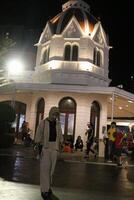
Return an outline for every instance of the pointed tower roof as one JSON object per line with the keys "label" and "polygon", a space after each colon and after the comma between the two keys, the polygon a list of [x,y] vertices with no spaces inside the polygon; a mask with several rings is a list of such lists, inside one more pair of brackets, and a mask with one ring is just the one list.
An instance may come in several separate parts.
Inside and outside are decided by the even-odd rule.
{"label": "pointed tower roof", "polygon": [[83,31],[87,33],[87,29],[88,30],[88,34],[91,34],[93,31],[95,25],[98,21],[94,16],[90,14],[90,7],[87,3],[82,0],[69,0],[69,1],[62,5],[62,12],[60,13],[50,20],[51,25],[52,24],[54,32],[54,34],[61,34],[64,29],[74,15],[80,25]]}

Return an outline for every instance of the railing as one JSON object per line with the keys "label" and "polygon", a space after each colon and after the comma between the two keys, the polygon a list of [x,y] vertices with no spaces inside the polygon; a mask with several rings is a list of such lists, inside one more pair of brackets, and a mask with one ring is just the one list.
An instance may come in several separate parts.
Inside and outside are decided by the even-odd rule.
{"label": "railing", "polygon": [[35,68],[37,69],[35,70],[42,71],[57,69],[65,70],[69,71],[67,70],[80,71],[87,71],[100,75],[100,76],[104,76],[106,73],[104,75],[104,69],[103,67],[99,67],[89,62],[85,61],[61,61],[53,60],[45,64]]}

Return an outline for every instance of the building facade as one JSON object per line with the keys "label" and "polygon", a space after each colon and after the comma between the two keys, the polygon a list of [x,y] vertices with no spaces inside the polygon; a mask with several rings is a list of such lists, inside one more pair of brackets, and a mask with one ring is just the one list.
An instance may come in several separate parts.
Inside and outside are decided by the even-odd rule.
{"label": "building facade", "polygon": [[[62,6],[62,11],[53,18],[47,22],[45,27],[36,45],[37,51],[36,65],[34,71],[25,71],[20,75],[12,75],[7,74],[8,84],[2,84],[0,88],[0,101],[5,101],[12,104],[16,111],[16,131],[19,131],[23,119],[29,122],[29,126],[33,131],[33,139],[37,127],[41,119],[47,116],[51,106],[58,106],[60,110],[60,118],[62,125],[62,129],[65,140],[71,136],[75,142],[78,135],[81,135],[82,139],[86,142],[85,132],[87,127],[87,122],[92,122],[94,126],[94,135],[99,141],[99,156],[103,156],[104,152],[103,140],[103,133],[104,127],[107,127],[108,119],[112,120],[116,117],[133,117],[134,113],[132,112],[133,106],[134,95],[118,88],[109,87],[110,80],[108,77],[109,51],[110,48],[107,36],[102,26],[101,22],[92,15],[90,10],[90,6],[82,0],[70,0]],[[132,102],[128,107],[124,106],[128,104],[128,100]],[[122,109],[117,109],[123,104]]]}

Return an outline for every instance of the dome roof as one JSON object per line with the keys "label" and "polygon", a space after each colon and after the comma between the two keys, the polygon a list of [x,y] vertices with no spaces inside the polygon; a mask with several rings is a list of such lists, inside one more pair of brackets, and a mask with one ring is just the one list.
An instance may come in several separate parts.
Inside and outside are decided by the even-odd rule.
{"label": "dome roof", "polygon": [[98,22],[96,18],[90,14],[90,9],[89,5],[82,0],[70,0],[62,6],[62,12],[57,15],[49,21],[52,27],[55,34],[61,34],[64,29],[67,25],[73,16],[76,18],[82,30],[87,33],[87,29],[88,30],[88,34],[92,33],[93,30],[96,23]]}

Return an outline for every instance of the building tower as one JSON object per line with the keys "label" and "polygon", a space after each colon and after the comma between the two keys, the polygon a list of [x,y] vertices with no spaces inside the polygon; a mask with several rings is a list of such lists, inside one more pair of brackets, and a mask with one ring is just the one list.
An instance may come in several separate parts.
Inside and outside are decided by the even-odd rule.
{"label": "building tower", "polygon": [[82,0],[71,0],[62,5],[62,11],[50,20],[47,23],[40,37],[39,41],[37,45],[37,56],[35,72],[33,78],[35,82],[58,84],[85,85],[90,86],[108,86],[110,81],[108,78],[108,66],[109,48],[107,38],[104,30],[100,21],[93,16],[90,11],[90,6]]}

